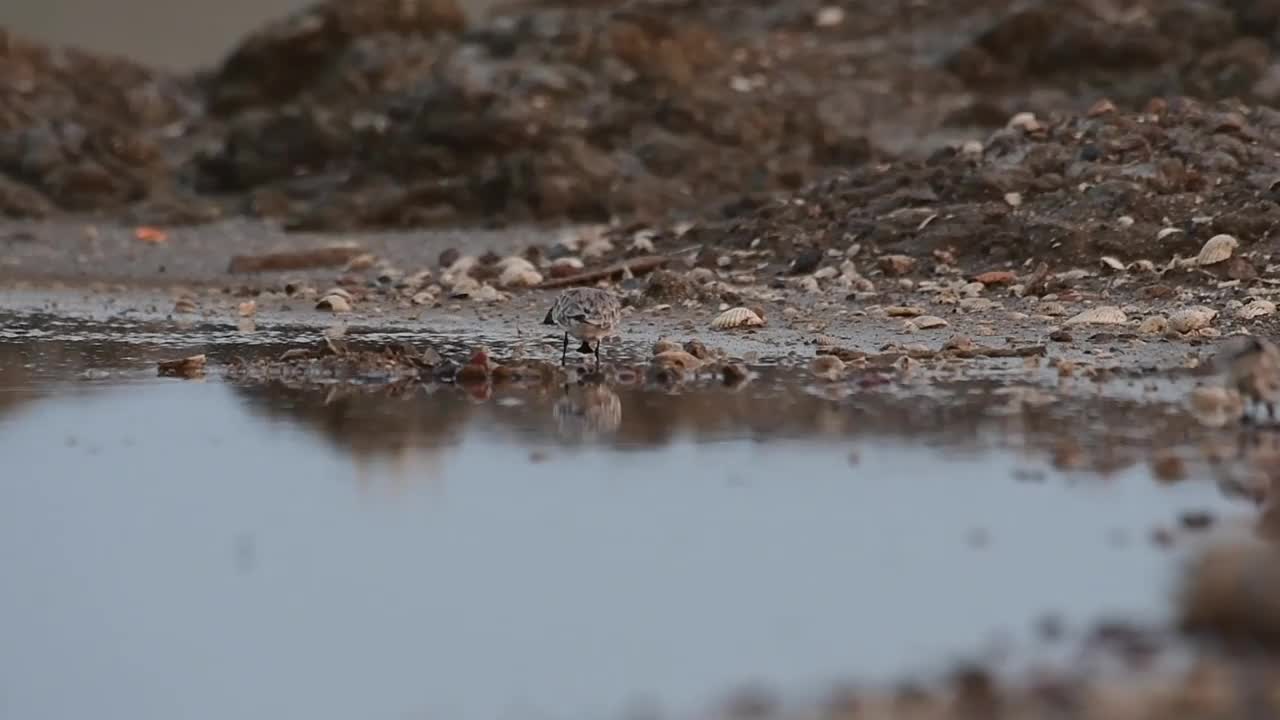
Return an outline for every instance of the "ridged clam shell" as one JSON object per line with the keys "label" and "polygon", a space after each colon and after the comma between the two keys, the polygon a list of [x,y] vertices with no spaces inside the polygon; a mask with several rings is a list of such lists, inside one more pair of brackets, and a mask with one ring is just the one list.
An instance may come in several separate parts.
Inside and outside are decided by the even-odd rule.
{"label": "ridged clam shell", "polygon": [[1222,262],[1230,258],[1240,243],[1232,235],[1220,234],[1212,237],[1203,245],[1196,259],[1197,264],[1204,266]]}
{"label": "ridged clam shell", "polygon": [[765,325],[765,320],[754,311],[745,307],[735,307],[723,312],[712,321],[711,325],[713,329],[721,330],[742,327],[757,327]]}
{"label": "ridged clam shell", "polygon": [[1065,321],[1064,325],[1112,324],[1123,324],[1127,322],[1126,314],[1117,306],[1099,306],[1081,312]]}
{"label": "ridged clam shell", "polygon": [[1169,318],[1169,325],[1170,329],[1180,333],[1185,333],[1207,327],[1218,314],[1217,310],[1203,306],[1196,306],[1173,313]]}

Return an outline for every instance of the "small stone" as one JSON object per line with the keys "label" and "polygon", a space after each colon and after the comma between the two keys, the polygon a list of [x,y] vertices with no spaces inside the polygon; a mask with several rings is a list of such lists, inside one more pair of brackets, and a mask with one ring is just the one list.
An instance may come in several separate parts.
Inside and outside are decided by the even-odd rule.
{"label": "small stone", "polygon": [[929,329],[940,328],[948,326],[948,322],[941,317],[930,315],[923,315],[916,318],[914,322],[915,326],[921,329]]}
{"label": "small stone", "polygon": [[912,272],[916,265],[916,260],[906,255],[887,255],[880,258],[877,263],[878,267],[887,275],[900,276]]}
{"label": "small stone", "polygon": [[1148,317],[1142,320],[1138,327],[1138,333],[1146,335],[1161,335],[1168,331],[1169,323],[1168,319],[1163,316],[1158,315]]}

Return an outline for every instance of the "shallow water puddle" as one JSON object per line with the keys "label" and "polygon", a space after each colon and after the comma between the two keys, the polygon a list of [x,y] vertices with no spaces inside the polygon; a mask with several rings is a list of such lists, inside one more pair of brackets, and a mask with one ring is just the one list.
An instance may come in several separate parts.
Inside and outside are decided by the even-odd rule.
{"label": "shallow water puddle", "polygon": [[0,485],[0,637],[0,707],[6,717],[224,718],[229,717],[393,718],[598,717],[620,712],[636,697],[682,711],[701,707],[753,679],[801,695],[841,679],[893,682],[905,673],[940,670],[1004,637],[1034,652],[1034,626],[1048,613],[1077,628],[1110,616],[1161,621],[1180,551],[1155,547],[1146,534],[1192,508],[1229,516],[1243,510],[1206,482],[1157,485],[1141,464],[1099,475],[1059,472],[1031,442],[1054,424],[1049,416],[1015,428],[958,400],[824,398],[779,374],[734,391],[713,387],[672,393],[636,386],[530,389],[478,397],[451,386],[416,386],[397,393],[153,378],[146,345],[110,357],[90,353],[88,366],[111,369],[108,379],[86,383],[73,344],[0,341],[0,452],[7,461]]}

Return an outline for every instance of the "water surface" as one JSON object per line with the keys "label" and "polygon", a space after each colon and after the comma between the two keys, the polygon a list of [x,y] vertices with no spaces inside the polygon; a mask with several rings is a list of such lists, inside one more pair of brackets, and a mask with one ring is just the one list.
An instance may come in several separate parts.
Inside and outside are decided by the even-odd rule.
{"label": "water surface", "polygon": [[[911,673],[939,671],[1000,641],[1036,656],[1035,624],[1048,613],[1078,628],[1111,616],[1162,622],[1179,554],[1147,542],[1147,533],[1192,508],[1229,516],[1243,510],[1207,482],[1155,483],[1143,463],[1107,462],[1108,472],[1058,470],[1047,438],[1062,434],[1068,417],[1132,417],[1128,405],[1092,415],[1072,406],[1008,414],[991,388],[938,389],[909,398],[891,390],[840,395],[778,370],[734,392],[713,384],[675,391],[633,386],[509,389],[478,395],[453,386],[419,385],[395,390],[228,383],[215,372],[198,381],[154,378],[153,360],[188,348],[226,355],[247,350],[212,333],[183,335],[11,318],[0,338],[0,453],[6,460],[0,491],[0,716],[19,718],[584,718],[614,715],[641,698],[678,712],[698,710],[744,682],[759,681],[801,697],[842,679],[889,683]],[[1126,433],[1117,433],[1106,459],[1128,457]]]}

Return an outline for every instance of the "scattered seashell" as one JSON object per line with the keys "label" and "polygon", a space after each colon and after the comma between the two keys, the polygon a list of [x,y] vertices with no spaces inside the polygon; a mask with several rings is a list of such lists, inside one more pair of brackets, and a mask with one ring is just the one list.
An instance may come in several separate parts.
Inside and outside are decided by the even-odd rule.
{"label": "scattered seashell", "polygon": [[1258,299],[1251,302],[1238,310],[1236,314],[1240,319],[1248,320],[1276,313],[1276,304],[1268,300]]}
{"label": "scattered seashell", "polygon": [[1034,132],[1042,128],[1041,124],[1034,113],[1028,112],[1020,112],[1013,115],[1007,123],[1007,127],[1011,129],[1019,129],[1029,133]]}
{"label": "scattered seashell", "polygon": [[424,290],[413,295],[409,301],[414,305],[429,305],[434,303],[436,299],[436,294],[428,290]]}
{"label": "scattered seashell", "polygon": [[916,318],[914,321],[915,326],[921,329],[930,329],[948,327],[948,322],[941,317],[930,315],[923,315]]}
{"label": "scattered seashell", "polygon": [[1117,306],[1098,306],[1081,312],[1065,321],[1064,326],[1095,324],[1123,324],[1128,321],[1126,314]]}
{"label": "scattered seashell", "polygon": [[471,299],[480,302],[494,302],[504,299],[504,295],[495,288],[487,284],[484,284],[470,294]]}
{"label": "scattered seashell", "polygon": [[543,276],[526,261],[527,268],[514,264],[502,271],[498,279],[498,285],[504,288],[516,287],[525,288],[533,287],[543,282]]}
{"label": "scattered seashell", "polygon": [[1127,269],[1125,264],[1117,258],[1110,256],[1102,256],[1100,259],[1102,263],[1113,270],[1122,271]]}
{"label": "scattered seashell", "polygon": [[1009,192],[1004,195],[1003,198],[1008,205],[1015,208],[1020,206],[1022,204],[1023,200],[1021,193],[1015,192]]}
{"label": "scattered seashell", "polygon": [[1174,234],[1183,232],[1182,229],[1174,227],[1165,227],[1158,231],[1156,235],[1156,240],[1162,240],[1167,237]]}
{"label": "scattered seashell", "polygon": [[976,344],[971,338],[965,335],[954,335],[946,340],[942,346],[942,350],[947,351],[967,351],[975,348]]}
{"label": "scattered seashell", "polygon": [[1163,335],[1169,328],[1169,320],[1163,316],[1157,315],[1144,318],[1139,325],[1138,330],[1139,334],[1154,335]]}
{"label": "scattered seashell", "polygon": [[845,18],[845,11],[840,6],[824,6],[817,11],[815,15],[814,22],[817,27],[826,28],[838,26],[844,22]]}
{"label": "scattered seashell", "polygon": [[1222,262],[1230,258],[1239,245],[1238,241],[1232,235],[1220,234],[1212,237],[1204,244],[1196,258],[1196,264],[1203,266],[1211,265]]}
{"label": "scattered seashell", "polygon": [[345,296],[335,293],[324,295],[317,303],[315,307],[318,310],[324,310],[336,313],[342,313],[351,312],[352,308],[349,300],[349,296]]}
{"label": "scattered seashell", "polygon": [[325,296],[336,295],[345,299],[350,302],[353,298],[349,291],[341,287],[332,287],[320,295]]}
{"label": "scattered seashell", "polygon": [[656,232],[650,229],[637,231],[633,234],[629,248],[630,252],[645,254],[653,254],[655,250],[653,239],[657,236]]}
{"label": "scattered seashell", "polygon": [[824,380],[833,381],[838,380],[845,370],[845,363],[836,355],[818,355],[810,362],[810,368],[814,375]]}
{"label": "scattered seashell", "polygon": [[194,313],[198,311],[198,306],[195,300],[190,297],[184,296],[177,299],[174,306],[174,312],[181,314]]}
{"label": "scattered seashell", "polygon": [[570,257],[562,257],[552,261],[549,271],[551,278],[558,278],[570,276],[582,271],[585,267],[584,263],[580,258],[568,256]]}
{"label": "scattered seashell", "polygon": [[526,258],[518,255],[514,255],[503,258],[495,264],[495,269],[501,274],[512,269],[530,271],[536,271],[536,266]]}
{"label": "scattered seashell", "polygon": [[251,300],[240,303],[238,306],[238,313],[240,317],[251,317],[256,315],[257,308],[256,301]]}
{"label": "scattered seashell", "polygon": [[712,329],[723,330],[741,327],[757,327],[765,325],[765,320],[753,310],[745,307],[736,307],[725,311],[716,317],[711,324]]}
{"label": "scattered seashell", "polygon": [[1204,306],[1195,306],[1173,313],[1169,318],[1169,329],[1179,333],[1186,333],[1202,329],[1210,325],[1214,318],[1218,315],[1218,311]]}

